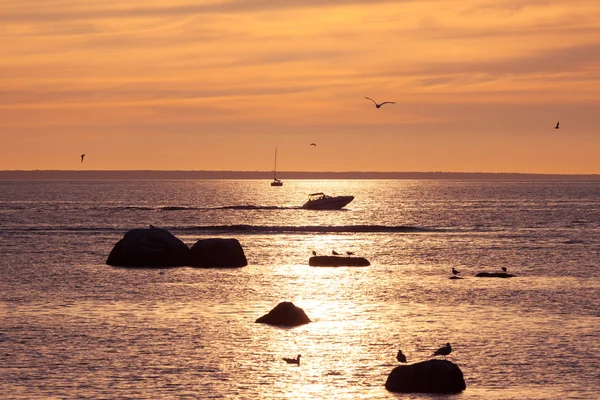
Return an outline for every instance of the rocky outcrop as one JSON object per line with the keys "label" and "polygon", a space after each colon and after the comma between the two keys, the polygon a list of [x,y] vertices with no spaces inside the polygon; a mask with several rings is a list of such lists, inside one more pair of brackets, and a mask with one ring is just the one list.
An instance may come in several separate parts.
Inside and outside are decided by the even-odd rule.
{"label": "rocky outcrop", "polygon": [[229,268],[242,267],[247,265],[247,260],[241,245],[237,239],[212,238],[208,239],[198,240],[191,248],[188,265],[197,267],[214,268]]}
{"label": "rocky outcrop", "polygon": [[515,275],[507,273],[501,272],[481,272],[474,275],[477,277],[487,277],[506,278],[515,277]]}
{"label": "rocky outcrop", "polygon": [[165,229],[151,227],[148,229],[135,229],[128,231],[120,241],[114,246],[107,259],[106,264],[113,266],[136,267],[169,267],[186,265],[189,257],[190,251],[189,247]]}
{"label": "rocky outcrop", "polygon": [[254,322],[259,323],[263,323],[271,325],[291,327],[306,324],[311,321],[302,309],[289,302],[281,302],[267,314],[259,318]]}
{"label": "rocky outcrop", "polygon": [[366,259],[361,257],[330,256],[329,256],[314,256],[309,258],[309,266],[324,266],[328,267],[349,266],[369,266],[370,262]]}
{"label": "rocky outcrop", "polygon": [[389,375],[385,384],[386,389],[392,392],[409,393],[459,393],[466,389],[466,385],[463,376],[462,372],[458,366],[450,361],[433,359],[409,365],[404,365],[394,368]]}

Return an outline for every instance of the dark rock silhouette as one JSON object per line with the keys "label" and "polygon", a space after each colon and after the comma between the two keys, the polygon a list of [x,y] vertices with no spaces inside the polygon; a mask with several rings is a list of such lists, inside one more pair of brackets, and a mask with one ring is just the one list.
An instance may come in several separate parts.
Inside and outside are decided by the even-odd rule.
{"label": "dark rock silhouette", "polygon": [[515,277],[515,275],[503,272],[491,272],[493,273],[487,272],[481,272],[474,275],[477,277],[487,277],[506,278]]}
{"label": "dark rock silhouette", "polygon": [[392,392],[409,393],[459,393],[466,389],[466,385],[463,377],[463,373],[457,365],[447,360],[429,360],[413,364],[398,366],[392,370],[385,384],[386,389]]}
{"label": "dark rock silhouette", "polygon": [[188,246],[165,229],[151,227],[150,229],[134,229],[127,232],[122,239],[117,242],[106,260],[106,264],[113,266],[136,267],[164,267],[183,266],[187,264],[190,252]]}
{"label": "dark rock silhouette", "polygon": [[229,268],[242,267],[247,265],[247,260],[241,245],[237,239],[212,238],[208,239],[198,240],[191,248],[188,265],[196,267],[213,268]]}
{"label": "dark rock silhouette", "polygon": [[369,266],[370,262],[366,259],[361,257],[355,257],[333,256],[314,256],[309,258],[309,266],[325,266],[329,267],[346,266]]}
{"label": "dark rock silhouette", "polygon": [[291,327],[303,325],[312,322],[305,313],[303,309],[297,307],[291,302],[281,302],[267,314],[259,318],[254,322],[259,323],[263,323],[271,325]]}
{"label": "dark rock silhouette", "polygon": [[448,278],[452,280],[462,279],[464,278],[457,276],[452,276]]}

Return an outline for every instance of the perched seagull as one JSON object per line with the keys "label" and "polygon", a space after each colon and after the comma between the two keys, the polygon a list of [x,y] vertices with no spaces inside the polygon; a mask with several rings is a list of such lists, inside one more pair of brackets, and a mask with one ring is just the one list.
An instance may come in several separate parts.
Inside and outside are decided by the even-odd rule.
{"label": "perched seagull", "polygon": [[389,101],[383,102],[379,104],[377,103],[372,99],[368,97],[366,97],[364,98],[370,100],[375,104],[376,108],[380,108],[382,105],[387,104],[395,104],[395,102],[391,102]]}
{"label": "perched seagull", "polygon": [[335,255],[339,255],[339,253],[338,253],[334,250],[332,250],[332,254]]}
{"label": "perched seagull", "polygon": [[441,347],[433,353],[433,356],[442,355],[442,356],[446,356],[450,354],[452,350],[450,343],[446,343],[445,345]]}
{"label": "perched seagull", "polygon": [[316,144],[315,143],[311,143],[310,146],[315,146],[316,148]]}
{"label": "perched seagull", "polygon": [[505,267],[501,267],[502,271],[506,273],[507,272],[507,268]]}
{"label": "perched seagull", "polygon": [[354,253],[350,251],[347,251],[346,254],[349,255],[354,255]]}
{"label": "perched seagull", "polygon": [[85,155],[86,154],[82,154],[81,157],[81,164],[83,162]]}
{"label": "perched seagull", "polygon": [[289,364],[295,364],[299,365],[300,363],[300,359],[301,355],[299,354],[298,353],[297,358],[283,358],[284,361]]}
{"label": "perched seagull", "polygon": [[312,253],[315,257],[317,255],[316,251],[313,250]]}
{"label": "perched seagull", "polygon": [[406,357],[403,353],[402,350],[399,350],[396,357],[399,362],[406,363],[407,361]]}
{"label": "perched seagull", "polygon": [[460,271],[456,270],[453,266],[452,270],[452,274],[455,275],[461,274],[460,273]]}
{"label": "perched seagull", "polygon": [[559,129],[559,121],[558,121],[554,129]]}

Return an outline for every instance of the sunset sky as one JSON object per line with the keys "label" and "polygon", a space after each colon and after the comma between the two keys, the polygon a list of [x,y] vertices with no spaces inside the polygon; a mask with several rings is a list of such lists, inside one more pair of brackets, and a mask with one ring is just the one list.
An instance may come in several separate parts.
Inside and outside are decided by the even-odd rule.
{"label": "sunset sky", "polygon": [[[88,169],[271,170],[275,146],[281,171],[437,171],[572,173],[600,173],[600,0],[421,0],[417,1],[339,0],[138,0],[3,0],[0,9],[0,169]],[[363,96],[395,103],[377,108]]]}

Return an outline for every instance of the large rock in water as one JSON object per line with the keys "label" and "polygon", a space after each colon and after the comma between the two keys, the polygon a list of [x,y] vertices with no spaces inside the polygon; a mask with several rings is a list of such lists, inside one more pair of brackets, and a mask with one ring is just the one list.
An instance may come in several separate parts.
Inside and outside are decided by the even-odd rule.
{"label": "large rock in water", "polygon": [[242,267],[247,265],[247,260],[238,239],[233,239],[213,238],[209,239],[198,240],[191,248],[189,262],[190,266],[211,268],[216,267],[226,268],[229,267]]}
{"label": "large rock in water", "polygon": [[393,392],[410,393],[459,393],[466,389],[466,385],[463,376],[462,372],[458,366],[450,361],[433,359],[409,365],[404,365],[394,368],[389,375],[385,384],[386,389]]}
{"label": "large rock in water", "polygon": [[507,273],[501,272],[481,272],[474,275],[477,277],[488,277],[507,278],[514,277],[515,275]]}
{"label": "large rock in water", "polygon": [[342,266],[369,266],[370,262],[366,258],[360,257],[331,256],[314,256],[309,258],[309,266],[329,266],[333,267]]}
{"label": "large rock in water", "polygon": [[311,321],[302,309],[296,306],[291,302],[281,302],[272,310],[267,314],[259,318],[254,322],[259,323],[263,323],[271,325],[286,326],[297,326],[309,323]]}
{"label": "large rock in water", "polygon": [[148,229],[135,229],[128,231],[120,241],[114,246],[107,259],[106,264],[113,266],[136,267],[163,267],[182,266],[187,264],[190,252],[188,246],[165,229],[151,227]]}

